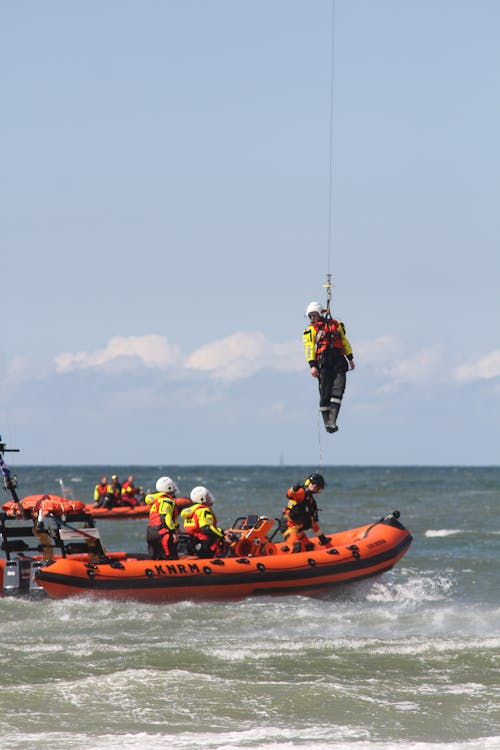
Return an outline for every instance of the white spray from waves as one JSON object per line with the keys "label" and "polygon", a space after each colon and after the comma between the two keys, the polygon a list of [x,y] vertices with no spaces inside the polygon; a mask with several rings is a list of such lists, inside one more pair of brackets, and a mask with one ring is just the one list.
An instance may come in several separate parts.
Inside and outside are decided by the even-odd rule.
{"label": "white spray from waves", "polygon": [[435,571],[423,572],[413,576],[405,569],[400,569],[397,580],[383,579],[373,582],[367,595],[367,601],[391,603],[396,602],[402,606],[413,605],[421,606],[424,602],[447,601],[455,585],[454,578],[446,574],[436,575]]}
{"label": "white spray from waves", "polygon": [[155,734],[142,732],[135,734],[106,734],[95,736],[80,733],[76,734],[50,732],[39,736],[32,734],[28,736],[12,735],[4,736],[5,747],[9,750],[45,750],[49,747],[53,750],[67,750],[68,746],[73,750],[163,750],[237,750],[313,750],[497,750],[500,746],[500,735],[464,741],[441,742],[399,741],[371,741],[359,736],[362,732],[345,728],[338,728],[339,738],[324,736],[325,732],[316,727],[306,728],[292,728],[273,730],[265,728],[238,731],[205,733],[203,735],[187,732],[176,734]]}

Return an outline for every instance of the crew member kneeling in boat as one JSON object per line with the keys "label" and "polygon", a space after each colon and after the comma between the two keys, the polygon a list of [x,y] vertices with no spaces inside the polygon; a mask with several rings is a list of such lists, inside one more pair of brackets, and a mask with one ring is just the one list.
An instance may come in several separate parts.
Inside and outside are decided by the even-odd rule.
{"label": "crew member kneeling in boat", "polygon": [[217,520],[212,509],[214,498],[205,486],[196,486],[189,495],[193,505],[181,511],[185,531],[188,535],[188,554],[195,554],[201,558],[209,558],[214,556],[220,548],[224,538],[224,531],[217,526]]}
{"label": "crew member kneeling in boat", "polygon": [[104,504],[107,496],[108,488],[108,481],[106,476],[102,476],[100,482],[95,486],[94,493],[94,507],[102,507]]}
{"label": "crew member kneeling in boat", "polygon": [[121,494],[122,486],[117,475],[112,475],[111,481],[108,485],[103,507],[110,509],[119,506],[121,501]]}
{"label": "crew member kneeling in boat", "polygon": [[323,534],[318,521],[318,509],[314,494],[321,492],[326,486],[325,480],[321,474],[313,473],[305,479],[304,484],[296,484],[287,491],[288,503],[283,512],[285,517],[286,528],[283,533],[285,541],[292,546],[292,552],[297,553],[308,549],[309,545],[312,550],[314,545],[307,542],[308,538],[304,531],[311,529],[317,534],[320,545],[326,545],[331,540]]}
{"label": "crew member kneeling in boat", "polygon": [[141,493],[142,488],[136,487],[134,484],[134,479],[133,475],[129,475],[127,479],[123,484],[121,490],[121,494],[120,505],[129,507],[134,508],[139,504],[139,500],[137,496]]}
{"label": "crew member kneeling in boat", "polygon": [[145,499],[145,503],[151,505],[147,533],[147,539],[148,553],[152,559],[178,559],[177,549],[176,530],[179,525],[175,500],[175,496],[178,491],[176,483],[169,477],[160,477],[156,483],[156,492],[148,494]]}

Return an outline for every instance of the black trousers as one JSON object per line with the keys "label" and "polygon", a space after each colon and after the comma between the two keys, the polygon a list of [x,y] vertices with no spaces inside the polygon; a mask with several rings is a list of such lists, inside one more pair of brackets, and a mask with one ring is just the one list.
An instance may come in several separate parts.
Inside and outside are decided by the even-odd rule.
{"label": "black trousers", "polygon": [[164,527],[158,526],[148,526],[146,536],[148,552],[151,559],[178,559],[177,547],[174,535],[169,530]]}
{"label": "black trousers", "polygon": [[341,401],[346,387],[346,374],[348,367],[345,357],[341,354],[327,350],[324,354],[319,365],[319,381],[320,409],[330,407],[332,399]]}
{"label": "black trousers", "polygon": [[188,540],[188,550],[189,554],[197,555],[200,558],[213,558],[217,550],[214,547],[214,539],[208,538],[201,539],[191,534]]}

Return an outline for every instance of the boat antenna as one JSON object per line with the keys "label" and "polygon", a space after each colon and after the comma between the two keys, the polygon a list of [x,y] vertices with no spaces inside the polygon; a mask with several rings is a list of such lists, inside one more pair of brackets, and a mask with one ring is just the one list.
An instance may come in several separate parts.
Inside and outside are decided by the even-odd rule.
{"label": "boat antenna", "polygon": [[19,499],[16,490],[17,484],[17,480],[16,476],[12,476],[10,470],[3,460],[3,454],[6,452],[19,452],[19,449],[15,449],[7,448],[0,435],[0,470],[3,480],[3,486],[5,491],[10,493],[13,499],[17,503],[19,503]]}
{"label": "boat antenna", "polygon": [[335,0],[332,0],[331,9],[331,57],[330,80],[330,117],[329,140],[330,155],[329,160],[329,210],[328,233],[328,255],[326,281],[323,287],[326,288],[326,304],[327,316],[331,316],[330,309],[330,305],[333,286],[331,268],[334,239],[334,131],[334,94],[335,68],[334,64],[335,60],[334,52],[335,48],[334,42],[335,22]]}

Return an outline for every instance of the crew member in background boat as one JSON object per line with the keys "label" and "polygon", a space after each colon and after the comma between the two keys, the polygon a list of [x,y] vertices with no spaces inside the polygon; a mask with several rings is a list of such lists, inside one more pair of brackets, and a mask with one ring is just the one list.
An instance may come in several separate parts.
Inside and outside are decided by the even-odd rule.
{"label": "crew member in background boat", "polygon": [[122,487],[118,477],[115,473],[111,479],[111,481],[108,485],[106,496],[104,503],[104,507],[109,508],[118,507],[121,503],[121,491]]}
{"label": "crew member in background boat", "polygon": [[193,504],[189,507],[182,510],[181,515],[184,525],[184,530],[188,535],[188,554],[195,554],[201,558],[209,558],[214,556],[220,549],[224,540],[224,529],[217,527],[217,520],[212,508],[214,498],[205,486],[195,486],[189,496]]}
{"label": "crew member in background boat", "polygon": [[283,534],[285,541],[292,546],[291,552],[295,553],[315,548],[312,542],[307,542],[308,538],[304,531],[312,528],[318,537],[319,545],[327,545],[331,540],[324,535],[319,525],[318,518],[318,508],[314,495],[322,491],[326,486],[325,480],[321,474],[313,473],[306,478],[303,484],[298,483],[287,490],[288,503],[283,512],[285,517],[286,528]]}
{"label": "crew member in background boat", "polygon": [[156,481],[156,493],[146,494],[145,503],[151,505],[147,533],[147,541],[148,553],[152,559],[178,559],[176,531],[179,525],[177,517],[178,513],[175,501],[175,497],[178,492],[178,488],[174,480],[164,475]]}
{"label": "crew member in background boat", "polygon": [[100,482],[95,486],[94,493],[94,507],[102,507],[104,504],[107,496],[108,488],[108,481],[106,476],[102,476]]}
{"label": "crew member in background boat", "polygon": [[124,482],[121,489],[121,505],[131,507],[135,507],[139,504],[141,495],[142,493],[142,500],[144,497],[143,488],[134,486],[134,475],[130,475]]}
{"label": "crew member in background boat", "polygon": [[344,324],[332,318],[329,312],[318,302],[311,302],[307,308],[306,313],[311,322],[304,331],[303,336],[305,355],[311,369],[311,375],[319,380],[320,408],[327,433],[335,433],[338,429],[336,422],[346,385],[346,372],[355,368],[352,348],[347,338]]}

